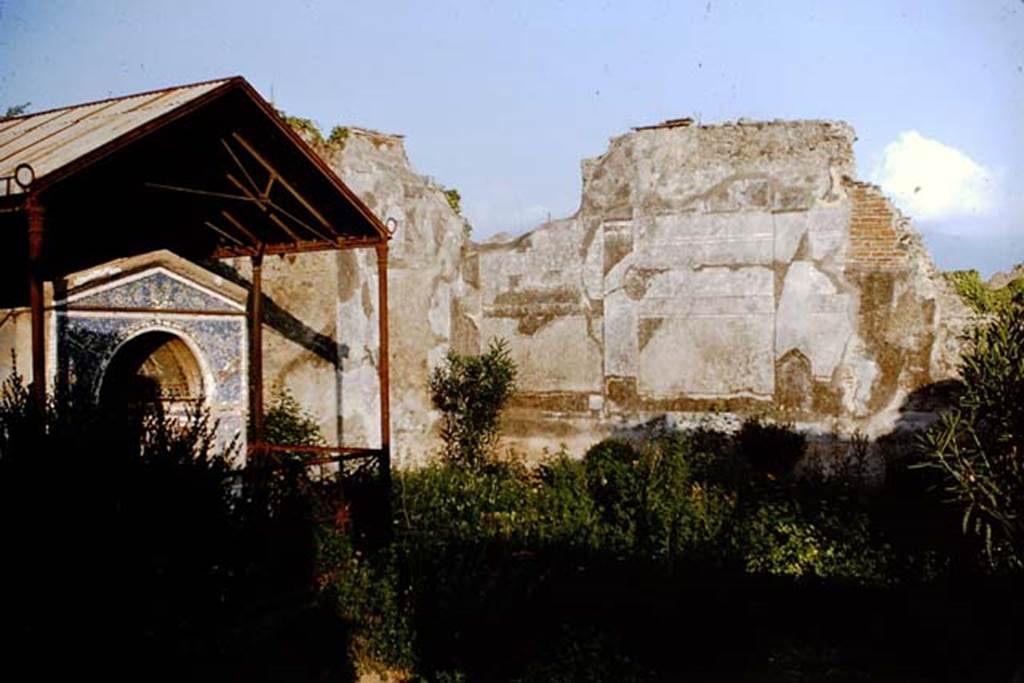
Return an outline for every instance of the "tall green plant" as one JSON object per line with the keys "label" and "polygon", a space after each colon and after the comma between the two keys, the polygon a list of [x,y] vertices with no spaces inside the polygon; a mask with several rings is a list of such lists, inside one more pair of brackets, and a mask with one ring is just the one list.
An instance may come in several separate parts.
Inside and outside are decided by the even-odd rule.
{"label": "tall green plant", "polygon": [[444,444],[444,455],[448,461],[475,469],[486,462],[500,434],[500,413],[514,390],[517,370],[504,340],[497,339],[491,341],[486,352],[480,355],[462,355],[451,351],[442,365],[432,371],[429,379],[433,405],[442,412],[441,433]]}
{"label": "tall green plant", "polygon": [[920,446],[927,459],[922,466],[936,469],[942,474],[949,501],[962,508],[962,531],[982,541],[986,560],[992,568],[1005,567],[1024,569],[1024,305],[1018,300],[972,333],[970,350],[963,358],[961,367],[962,391],[956,407],[942,415],[938,423],[921,437]]}

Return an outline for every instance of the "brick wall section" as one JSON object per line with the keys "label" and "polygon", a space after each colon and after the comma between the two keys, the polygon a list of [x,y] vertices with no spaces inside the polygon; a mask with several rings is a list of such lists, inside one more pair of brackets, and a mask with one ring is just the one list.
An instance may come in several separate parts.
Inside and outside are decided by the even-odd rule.
{"label": "brick wall section", "polygon": [[867,183],[851,181],[847,185],[847,190],[852,201],[852,208],[850,220],[850,249],[848,255],[848,264],[883,269],[898,268],[907,264],[909,254],[900,246],[896,223],[903,219],[877,187]]}

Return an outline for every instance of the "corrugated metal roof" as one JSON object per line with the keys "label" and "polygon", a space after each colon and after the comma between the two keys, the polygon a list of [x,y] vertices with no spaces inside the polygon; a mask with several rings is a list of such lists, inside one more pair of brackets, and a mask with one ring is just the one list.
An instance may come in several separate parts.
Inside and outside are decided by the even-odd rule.
{"label": "corrugated metal roof", "polygon": [[[0,177],[13,175],[20,164],[30,164],[38,180],[72,162],[128,133],[229,82],[232,79],[222,79],[47,111],[0,121]],[[20,193],[24,191],[17,183],[0,183],[0,196]]]}

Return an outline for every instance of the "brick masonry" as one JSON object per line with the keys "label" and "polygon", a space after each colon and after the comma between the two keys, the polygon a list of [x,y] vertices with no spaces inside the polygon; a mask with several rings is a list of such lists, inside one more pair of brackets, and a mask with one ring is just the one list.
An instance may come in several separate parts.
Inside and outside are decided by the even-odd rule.
{"label": "brick masonry", "polygon": [[880,269],[896,269],[908,266],[908,253],[901,245],[897,228],[898,222],[905,220],[893,206],[878,187],[865,182],[847,181],[847,189],[852,203],[849,227],[850,247],[847,264],[854,267],[863,266]]}

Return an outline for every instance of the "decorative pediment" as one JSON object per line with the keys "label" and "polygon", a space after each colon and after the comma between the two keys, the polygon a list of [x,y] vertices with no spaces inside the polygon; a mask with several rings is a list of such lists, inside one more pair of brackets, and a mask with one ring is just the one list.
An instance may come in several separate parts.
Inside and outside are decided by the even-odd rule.
{"label": "decorative pediment", "polygon": [[246,290],[218,275],[164,250],[109,262],[69,276],[64,282],[65,296],[58,298],[57,305],[72,310],[151,311],[166,311],[239,314],[245,311]]}

